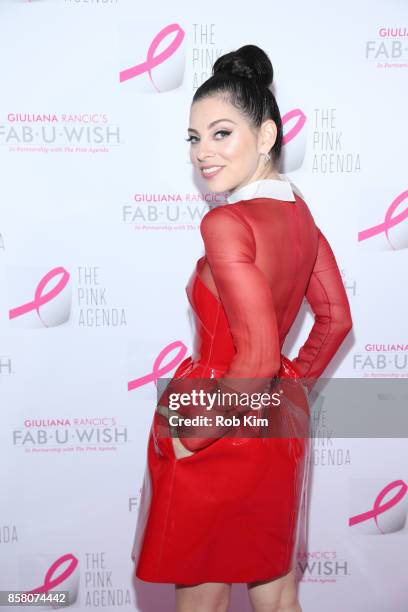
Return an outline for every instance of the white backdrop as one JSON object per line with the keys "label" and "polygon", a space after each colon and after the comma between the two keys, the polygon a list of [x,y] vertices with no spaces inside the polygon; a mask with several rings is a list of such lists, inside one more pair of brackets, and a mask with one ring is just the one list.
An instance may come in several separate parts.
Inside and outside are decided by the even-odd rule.
{"label": "white backdrop", "polygon": [[[284,173],[299,188],[335,252],[350,299],[354,327],[325,374],[337,377],[406,377],[408,372],[406,277],[408,246],[406,152],[406,103],[408,91],[408,7],[399,0],[331,3],[314,1],[258,2],[247,7],[208,2],[201,5],[91,0],[41,1],[0,3],[0,141],[1,169],[0,192],[0,359],[1,443],[0,588],[27,591],[41,587],[69,590],[73,608],[134,609],[149,612],[173,610],[173,587],[135,580],[131,553],[145,463],[147,439],[156,399],[155,376],[170,376],[192,348],[193,326],[184,287],[196,261],[204,253],[198,224],[215,197],[194,177],[186,141],[189,107],[195,90],[209,75],[217,56],[246,44],[257,44],[269,54],[275,70],[275,91],[284,121]],[[407,612],[408,606],[407,444],[405,439],[332,439],[330,433],[315,440],[308,556],[298,560],[304,570],[299,599],[305,612]],[[305,306],[285,343],[284,352],[294,358],[314,319]],[[244,585],[233,585],[233,612],[250,610]],[[388,511],[374,506],[378,496],[390,502]],[[363,518],[350,525],[350,518],[363,514]]]}

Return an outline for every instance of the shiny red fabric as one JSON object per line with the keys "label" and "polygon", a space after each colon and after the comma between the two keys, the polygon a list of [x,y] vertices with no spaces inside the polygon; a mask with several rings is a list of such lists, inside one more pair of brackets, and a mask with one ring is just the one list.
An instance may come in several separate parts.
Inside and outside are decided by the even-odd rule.
{"label": "shiny red fabric", "polygon": [[[195,316],[196,330],[193,353],[178,366],[173,378],[219,378],[227,384],[240,379],[250,380],[251,392],[259,391],[266,377],[282,376],[295,383],[296,403],[286,402],[277,413],[277,423],[284,426],[286,432],[306,432],[309,414],[305,390],[298,380],[299,376],[317,377],[322,373],[351,327],[350,309],[337,263],[326,239],[317,227],[305,202],[296,194],[294,202],[265,198],[245,200],[211,209],[203,218],[200,227],[205,247],[205,256],[199,259],[185,289]],[[149,436],[147,462],[134,548],[135,575],[144,581],[189,584],[204,582],[248,582],[271,579],[286,574],[294,565],[301,520],[305,529],[306,511],[306,494],[310,457],[310,437],[258,437],[180,438],[186,447],[197,450],[193,455],[176,459],[171,438],[163,434],[169,422],[156,411]],[[315,314],[314,325],[297,358],[292,362],[281,354],[282,345],[297,315],[305,294]]]}

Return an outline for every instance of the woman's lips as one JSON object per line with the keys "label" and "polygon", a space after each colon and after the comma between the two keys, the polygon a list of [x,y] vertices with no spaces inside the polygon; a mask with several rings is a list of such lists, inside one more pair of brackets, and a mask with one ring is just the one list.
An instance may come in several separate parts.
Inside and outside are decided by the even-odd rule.
{"label": "woman's lips", "polygon": [[215,176],[221,171],[223,167],[221,166],[219,167],[213,167],[217,169],[212,170],[214,171],[208,172],[208,171],[206,172],[202,171],[205,169],[201,169],[201,173],[204,178],[207,179],[213,178]]}

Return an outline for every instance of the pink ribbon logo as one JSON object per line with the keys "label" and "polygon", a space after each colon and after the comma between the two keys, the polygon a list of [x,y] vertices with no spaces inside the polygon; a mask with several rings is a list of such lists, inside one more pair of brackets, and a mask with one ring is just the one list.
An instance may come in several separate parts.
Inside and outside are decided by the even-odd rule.
{"label": "pink ribbon logo", "polygon": [[[124,70],[119,73],[119,81],[123,82],[132,78],[148,72],[150,80],[152,84],[159,93],[159,89],[155,84],[152,77],[151,70],[171,57],[180,46],[184,38],[185,34],[183,29],[177,23],[173,23],[166,26],[155,36],[150,45],[147,52],[147,58],[145,62]],[[154,55],[159,45],[167,36],[176,31],[176,36],[166,49],[156,55]]]}
{"label": "pink ribbon logo", "polygon": [[284,135],[282,140],[282,144],[286,144],[296,137],[303,127],[306,121],[306,115],[299,109],[294,109],[286,113],[282,118],[282,127],[296,116],[297,120],[294,124],[292,128]]}
{"label": "pink ribbon logo", "polygon": [[[14,308],[9,311],[9,319],[12,319],[32,311],[36,310],[39,318],[45,326],[47,326],[41,318],[39,308],[57,296],[65,287],[69,281],[70,275],[64,267],[56,267],[48,272],[40,281],[35,291],[34,300]],[[56,286],[46,293],[42,293],[48,282],[60,273],[61,277]]]}
{"label": "pink ribbon logo", "polygon": [[388,242],[393,249],[395,250],[390,240],[388,233],[389,229],[397,225],[408,218],[408,207],[393,217],[393,213],[397,208],[408,196],[408,189],[397,196],[386,211],[384,222],[361,231],[358,234],[358,241],[362,241],[384,232]]}
{"label": "pink ribbon logo", "polygon": [[[157,387],[157,379],[172,370],[184,357],[187,351],[186,345],[180,341],[174,341],[165,347],[158,355],[154,362],[152,372],[128,382],[128,391],[129,391],[144,385],[152,381],[153,381]],[[168,363],[161,367],[161,364],[165,357],[175,348],[179,348],[178,353]]]}
{"label": "pink ribbon logo", "polygon": [[[395,480],[384,487],[377,496],[374,502],[372,510],[370,510],[354,516],[349,519],[349,526],[364,522],[373,518],[379,531],[384,534],[378,523],[377,517],[392,508],[402,500],[408,491],[408,485],[402,480]],[[399,490],[391,499],[382,505],[381,503],[385,496],[391,491],[399,487]]]}
{"label": "pink ribbon logo", "polygon": [[[26,593],[44,593],[64,582],[75,570],[78,564],[78,559],[72,554],[69,553],[62,556],[53,563],[47,571],[44,580],[44,584]],[[66,568],[57,577],[53,578],[53,575],[59,567],[67,561],[70,561]]]}

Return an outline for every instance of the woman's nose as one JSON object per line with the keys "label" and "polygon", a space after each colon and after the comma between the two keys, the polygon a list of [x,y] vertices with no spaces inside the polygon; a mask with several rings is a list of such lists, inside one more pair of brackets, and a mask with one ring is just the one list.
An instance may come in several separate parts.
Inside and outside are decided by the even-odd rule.
{"label": "woman's nose", "polygon": [[198,144],[196,151],[197,161],[202,162],[207,161],[205,160],[214,156],[214,152],[209,142],[207,141],[201,140]]}

